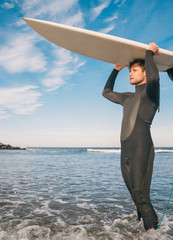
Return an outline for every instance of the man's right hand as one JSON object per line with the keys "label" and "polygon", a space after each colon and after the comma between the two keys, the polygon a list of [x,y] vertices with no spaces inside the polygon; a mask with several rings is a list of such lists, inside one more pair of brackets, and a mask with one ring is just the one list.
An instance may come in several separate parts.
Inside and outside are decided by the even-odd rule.
{"label": "man's right hand", "polygon": [[159,48],[156,44],[157,43],[151,42],[153,43],[149,43],[148,50],[149,50],[153,51],[154,55],[160,55]]}
{"label": "man's right hand", "polygon": [[128,65],[123,65],[115,64],[114,69],[118,70],[119,71],[126,67],[128,67]]}

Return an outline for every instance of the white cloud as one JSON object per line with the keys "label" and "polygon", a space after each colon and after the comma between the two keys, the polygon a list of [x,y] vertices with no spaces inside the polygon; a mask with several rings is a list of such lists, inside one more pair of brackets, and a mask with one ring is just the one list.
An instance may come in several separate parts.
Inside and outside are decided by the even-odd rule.
{"label": "white cloud", "polygon": [[103,2],[98,6],[94,8],[91,9],[91,20],[94,20],[101,14],[103,10],[109,6],[110,2],[110,0],[106,0],[108,1]]}
{"label": "white cloud", "polygon": [[40,18],[44,20],[52,21],[71,25],[80,26],[84,26],[84,22],[83,15],[78,4],[78,0],[64,0],[66,1],[58,0],[36,0],[38,1],[33,0],[27,1],[29,0],[21,0],[20,2],[20,6],[24,16],[32,18]]}
{"label": "white cloud", "polygon": [[[49,52],[44,48],[45,52],[47,51],[47,53],[43,53],[42,50],[41,45],[38,44],[41,39],[38,34],[34,33],[31,29],[27,27],[22,29],[26,32],[14,34],[10,33],[8,37],[6,33],[5,41],[7,39],[7,43],[0,46],[0,66],[4,68],[7,72],[11,73],[36,72],[41,72],[45,71],[45,78],[41,82],[46,88],[47,86],[47,91],[53,91],[62,86],[69,77],[77,72],[80,67],[84,64],[80,62],[77,56],[72,57],[71,53],[63,49],[51,48]],[[69,25],[73,25],[83,27],[84,23],[83,15],[78,4],[78,0],[68,0],[64,1],[60,0],[51,0],[53,1],[45,0],[29,0],[19,0],[14,2],[21,8],[21,10],[26,17],[40,18],[44,17],[48,20],[56,19],[56,22],[62,22]],[[20,28],[23,24],[18,18],[18,23],[16,20],[16,25]],[[56,53],[56,56],[51,56]],[[46,47],[46,41],[45,44]]]}
{"label": "white cloud", "polygon": [[80,11],[78,12],[74,15],[70,17],[63,21],[64,24],[74,26],[82,27],[84,25],[83,16],[82,12]]}
{"label": "white cloud", "polygon": [[119,0],[115,0],[114,3],[115,4],[116,4],[121,1]]}
{"label": "white cloud", "polygon": [[1,5],[2,7],[3,8],[8,10],[14,8],[14,5],[15,4],[6,2]]}
{"label": "white cloud", "polygon": [[21,6],[23,13],[28,14],[32,17],[36,17],[40,16],[49,15],[50,17],[55,16],[58,14],[63,13],[63,14],[68,12],[71,8],[76,6],[78,2],[78,0],[68,0],[64,1],[60,0],[36,0],[38,1],[33,0],[27,1],[29,0],[24,0],[22,1],[21,2]]}
{"label": "white cloud", "polygon": [[59,48],[54,51],[54,52],[56,60],[55,60],[53,65],[49,72],[48,73],[45,79],[42,80],[42,84],[47,87],[48,87],[48,90],[46,91],[54,91],[60,87],[65,84],[65,80],[67,79],[78,71],[79,68],[85,64],[85,62],[80,62],[78,56],[72,56],[72,54],[68,51],[62,48]]}
{"label": "white cloud", "polygon": [[100,32],[104,33],[108,33],[116,27],[113,25],[112,25],[108,27],[100,30]]}
{"label": "white cloud", "polygon": [[118,18],[118,16],[116,14],[114,15],[113,16],[106,19],[105,18],[105,22],[110,22]]}
{"label": "white cloud", "polygon": [[121,6],[125,4],[127,0],[122,0],[121,5]]}
{"label": "white cloud", "polygon": [[3,110],[0,110],[0,119],[4,119],[9,118],[10,115]]}
{"label": "white cloud", "polygon": [[[38,44],[41,38],[28,27],[23,29],[23,33],[18,32],[14,34],[10,33],[10,39],[6,33],[5,41],[7,38],[6,44],[0,45],[0,66],[4,68],[7,72],[11,73],[36,72],[41,72],[45,71],[45,78],[41,82],[47,89],[47,91],[53,91],[62,86],[69,77],[77,72],[80,67],[86,63],[80,62],[78,57],[63,49],[60,49],[56,47],[52,49],[47,53],[43,53],[42,50],[41,45]],[[78,4],[78,0],[68,0],[64,1],[60,0],[29,0],[13,0],[13,3],[17,4],[21,9],[22,13],[27,17],[36,18],[40,18],[51,21],[60,22],[65,24],[78,26],[83,28],[84,24],[83,13],[82,13]],[[24,21],[18,18],[15,24],[18,28],[23,26]],[[15,111],[16,113],[23,112],[24,114],[24,109],[19,107]],[[29,112],[29,106],[26,111]],[[51,54],[55,54],[53,58]],[[31,105],[36,107],[38,105]],[[44,48],[45,52],[48,51]],[[32,112],[32,108],[30,111]]]}
{"label": "white cloud", "polygon": [[38,91],[36,89],[38,88],[35,86],[23,86],[25,87],[13,88],[0,88],[0,108],[1,106],[0,115],[0,119],[9,117],[8,111],[10,110],[11,111],[16,114],[29,114],[35,111],[38,107],[42,106],[43,105],[39,102],[39,98],[43,95]]}
{"label": "white cloud", "polygon": [[8,72],[12,73],[28,71],[35,72],[41,71],[41,72],[45,70],[46,60],[44,56],[38,48],[34,45],[37,41],[35,35],[23,34],[18,34],[17,36],[13,35],[13,38],[12,38],[8,41],[6,45],[1,45],[0,48],[0,66],[1,66]]}
{"label": "white cloud", "polygon": [[118,7],[122,7],[125,3],[127,0],[121,0],[123,1],[117,0],[115,0],[114,3],[114,4],[118,4],[119,3]]}

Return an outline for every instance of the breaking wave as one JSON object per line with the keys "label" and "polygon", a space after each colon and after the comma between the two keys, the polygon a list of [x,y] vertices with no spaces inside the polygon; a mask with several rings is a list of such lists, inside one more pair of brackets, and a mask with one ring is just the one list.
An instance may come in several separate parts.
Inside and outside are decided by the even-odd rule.
{"label": "breaking wave", "polygon": [[[88,152],[108,153],[115,153],[119,154],[121,153],[121,149],[120,148],[116,149],[110,149],[94,148],[88,148],[87,151]],[[173,148],[156,148],[155,151],[157,153],[173,153]]]}

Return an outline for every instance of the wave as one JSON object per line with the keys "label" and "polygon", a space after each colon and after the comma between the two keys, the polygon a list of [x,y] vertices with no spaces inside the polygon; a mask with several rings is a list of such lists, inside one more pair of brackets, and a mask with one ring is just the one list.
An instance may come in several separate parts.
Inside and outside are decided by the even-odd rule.
{"label": "wave", "polygon": [[[93,152],[108,153],[117,153],[117,154],[121,153],[121,149],[99,149],[99,148],[97,149],[93,148],[93,149],[91,148],[86,150],[88,151],[86,152]],[[157,149],[156,147],[155,152],[158,153],[173,153],[173,149],[172,148],[168,149],[170,148],[161,148]]]}
{"label": "wave", "polygon": [[172,221],[169,217],[165,217],[163,224],[161,228],[156,230],[152,229],[146,232],[143,226],[143,221],[137,222],[135,214],[125,215],[125,214],[120,217],[113,220],[114,221],[108,222],[103,219],[100,224],[97,218],[95,218],[90,215],[79,216],[79,224],[67,224],[62,218],[58,218],[56,222],[52,222],[49,224],[42,224],[41,226],[37,225],[35,219],[23,220],[20,223],[18,219],[18,222],[13,227],[13,229],[7,227],[3,230],[0,229],[0,239],[15,239],[13,240],[22,239],[45,239],[49,240],[54,239],[61,239],[68,240],[70,239],[74,240],[81,239],[79,240],[94,239],[121,239],[128,240],[133,238],[130,237],[135,236],[133,239],[138,239],[144,240],[151,239],[164,239],[171,240],[172,236],[171,231]]}
{"label": "wave", "polygon": [[173,153],[173,149],[171,148],[172,149],[166,148],[161,148],[159,149],[155,149],[155,152],[158,153]]}
{"label": "wave", "polygon": [[87,149],[87,152],[94,152],[107,153],[120,153],[121,151],[121,149]]}

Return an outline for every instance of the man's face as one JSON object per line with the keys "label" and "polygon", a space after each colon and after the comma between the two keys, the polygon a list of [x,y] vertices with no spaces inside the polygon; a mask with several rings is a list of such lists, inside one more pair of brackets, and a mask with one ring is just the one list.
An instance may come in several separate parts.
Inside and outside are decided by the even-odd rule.
{"label": "man's face", "polygon": [[146,82],[146,73],[144,69],[143,71],[143,68],[136,63],[130,68],[130,74],[129,72],[130,80],[130,84],[134,85],[138,85],[145,84]]}

